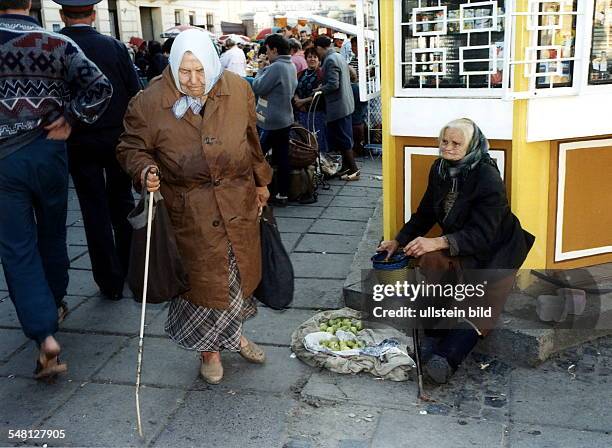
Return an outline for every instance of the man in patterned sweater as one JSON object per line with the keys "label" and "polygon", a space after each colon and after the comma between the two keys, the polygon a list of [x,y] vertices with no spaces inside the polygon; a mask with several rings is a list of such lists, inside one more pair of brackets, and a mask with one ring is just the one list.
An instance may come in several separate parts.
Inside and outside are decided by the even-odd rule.
{"label": "man in patterned sweater", "polygon": [[0,159],[0,255],[10,295],[25,334],[39,345],[40,352],[35,373],[37,378],[50,377],[67,369],[59,360],[60,347],[54,336],[58,326],[58,309],[63,310],[62,300],[66,293],[69,262],[66,245],[66,227],[68,180],[68,169],[65,141],[71,133],[71,123],[78,121],[93,123],[106,109],[112,94],[112,86],[100,71],[68,37],[42,29],[29,15],[31,0],[0,0]]}

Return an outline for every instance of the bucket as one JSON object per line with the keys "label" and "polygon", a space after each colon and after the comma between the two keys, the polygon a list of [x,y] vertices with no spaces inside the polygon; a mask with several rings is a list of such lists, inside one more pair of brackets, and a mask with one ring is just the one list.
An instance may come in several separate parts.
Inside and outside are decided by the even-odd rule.
{"label": "bucket", "polygon": [[377,280],[382,284],[394,284],[397,282],[407,282],[413,280],[411,273],[411,268],[410,263],[413,259],[402,253],[395,253],[386,261],[387,252],[380,252],[371,257],[371,259]]}

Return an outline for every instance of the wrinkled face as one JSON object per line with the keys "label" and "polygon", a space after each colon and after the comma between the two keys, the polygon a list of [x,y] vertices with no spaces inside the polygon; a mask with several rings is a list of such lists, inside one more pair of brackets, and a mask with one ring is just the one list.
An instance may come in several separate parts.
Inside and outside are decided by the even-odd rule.
{"label": "wrinkled face", "polygon": [[204,68],[199,60],[190,52],[186,52],[183,57],[182,61],[179,68],[179,82],[182,90],[189,95],[195,97],[200,97],[204,95],[205,87],[205,75]]}
{"label": "wrinkled face", "polygon": [[308,68],[311,69],[317,69],[319,66],[320,61],[317,55],[310,53],[307,57],[306,59]]}
{"label": "wrinkled face", "polygon": [[462,132],[457,129],[446,129],[443,137],[440,143],[440,154],[443,159],[451,161],[459,161],[466,155],[469,142],[467,142]]}

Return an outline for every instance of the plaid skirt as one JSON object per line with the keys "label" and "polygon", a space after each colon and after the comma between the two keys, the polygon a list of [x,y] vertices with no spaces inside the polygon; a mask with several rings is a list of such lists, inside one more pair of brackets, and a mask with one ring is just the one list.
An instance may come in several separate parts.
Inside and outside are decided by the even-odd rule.
{"label": "plaid skirt", "polygon": [[230,245],[228,245],[229,267],[229,306],[225,311],[198,306],[180,297],[175,298],[171,303],[165,327],[166,332],[172,340],[185,349],[203,352],[213,352],[225,350],[236,352],[240,351],[240,338],[244,321],[256,315],[257,311],[256,301],[253,296],[247,298],[243,297],[239,272],[236,260]]}

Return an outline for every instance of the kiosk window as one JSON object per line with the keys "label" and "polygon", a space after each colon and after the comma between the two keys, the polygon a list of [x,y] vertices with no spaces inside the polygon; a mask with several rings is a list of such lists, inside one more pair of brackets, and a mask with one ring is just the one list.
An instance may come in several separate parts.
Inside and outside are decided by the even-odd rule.
{"label": "kiosk window", "polygon": [[601,84],[612,84],[612,54],[612,0],[595,0],[594,16],[593,21],[592,44],[590,54],[589,83],[594,85]]}

